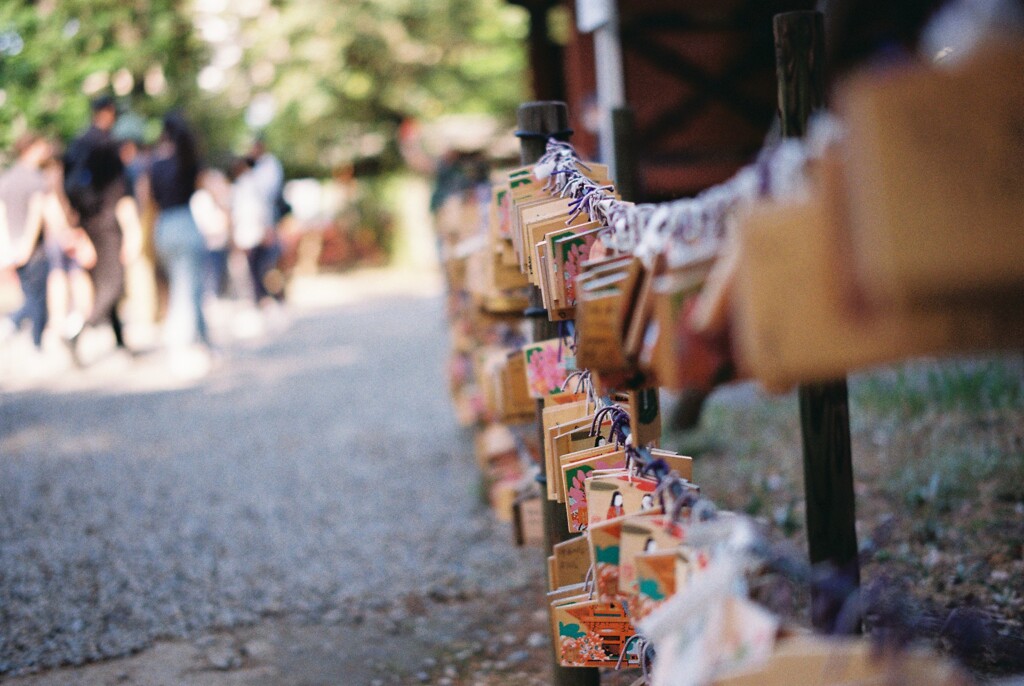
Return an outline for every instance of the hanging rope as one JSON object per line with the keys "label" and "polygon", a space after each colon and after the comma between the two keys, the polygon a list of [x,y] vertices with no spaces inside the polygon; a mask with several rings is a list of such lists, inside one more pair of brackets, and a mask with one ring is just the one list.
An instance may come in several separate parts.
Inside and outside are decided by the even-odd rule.
{"label": "hanging rope", "polygon": [[764,198],[776,199],[801,193],[805,187],[807,162],[826,144],[842,134],[832,119],[824,117],[815,122],[806,143],[796,139],[784,139],[762,150],[755,162],[743,168],[728,181],[705,190],[695,197],[659,204],[635,204],[615,199],[613,186],[599,184],[587,176],[588,169],[572,145],[566,142],[549,139],[546,152],[534,167],[537,179],[546,180],[545,189],[564,198],[571,198],[569,222],[583,213],[606,228],[601,240],[616,250],[634,254],[648,263],[657,255],[664,253],[671,267],[716,253],[735,220],[738,210]]}

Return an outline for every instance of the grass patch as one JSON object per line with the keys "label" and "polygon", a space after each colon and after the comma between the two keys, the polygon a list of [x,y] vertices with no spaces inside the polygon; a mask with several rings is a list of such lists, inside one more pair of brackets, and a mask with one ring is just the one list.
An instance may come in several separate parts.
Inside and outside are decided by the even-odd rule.
{"label": "grass patch", "polygon": [[[850,383],[855,475],[858,481],[858,514],[870,520],[877,509],[892,509],[925,522],[915,538],[927,540],[937,536],[935,517],[945,519],[963,507],[995,502],[1024,503],[1024,359],[1019,356],[995,356],[987,358],[913,362],[854,376]],[[698,430],[666,436],[666,446],[694,456],[694,478],[719,506],[771,521],[786,537],[796,534],[802,526],[803,477],[798,404],[794,393],[769,397],[750,389],[733,387],[710,397]]]}
{"label": "grass patch", "polygon": [[[888,578],[905,578],[914,601],[935,609],[939,618],[948,608],[972,608],[987,615],[1002,632],[1019,632],[1024,623],[1024,474],[1024,358],[1018,354],[985,358],[911,362],[850,377],[850,409],[858,531],[863,557],[862,575],[866,582]],[[805,549],[804,492],[799,412],[794,393],[771,398],[745,385],[717,391],[709,400],[698,432],[665,436],[666,447],[695,446],[694,478],[721,509],[744,512],[766,523],[775,541],[785,540],[799,558]],[[1019,645],[973,657],[969,664],[986,674],[1018,664]],[[789,610],[790,620],[806,622],[806,602]]]}
{"label": "grass patch", "polygon": [[899,466],[882,486],[892,498],[901,498],[910,507],[930,506],[942,512],[951,511],[964,501],[987,493],[1001,501],[1024,502],[1024,454],[1015,451],[1005,452],[997,449],[971,450],[961,448],[947,451],[939,450]]}
{"label": "grass patch", "polygon": [[876,415],[893,416],[902,419],[913,419],[929,414],[953,411],[976,412],[991,410],[1024,408],[1024,376],[1019,358],[1002,357],[976,360],[956,360],[940,362],[916,362],[864,375],[855,380],[851,389],[851,402],[855,409]]}

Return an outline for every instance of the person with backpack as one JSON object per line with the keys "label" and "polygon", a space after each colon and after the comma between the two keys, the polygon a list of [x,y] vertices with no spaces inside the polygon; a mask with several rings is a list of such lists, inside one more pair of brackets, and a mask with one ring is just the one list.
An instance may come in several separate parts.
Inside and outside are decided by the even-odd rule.
{"label": "person with backpack", "polygon": [[109,323],[113,329],[117,346],[126,349],[122,326],[117,307],[124,292],[125,276],[124,265],[141,252],[142,229],[136,202],[129,193],[124,167],[117,144],[110,132],[117,118],[116,106],[112,98],[104,96],[92,101],[92,125],[84,134],[70,144],[64,157],[65,175],[65,191],[72,208],[78,215],[79,222],[93,244],[96,255],[95,264],[89,271],[94,287],[94,300],[91,314],[85,319],[69,320],[66,336],[76,362],[78,340],[84,328]]}
{"label": "person with backpack", "polygon": [[81,173],[84,169],[84,164],[91,151],[98,146],[113,143],[112,130],[117,120],[117,108],[115,100],[107,94],[94,99],[90,105],[92,111],[90,126],[80,135],[68,145],[63,158],[65,173],[65,189],[69,196],[81,190],[80,186],[88,184],[88,180]]}

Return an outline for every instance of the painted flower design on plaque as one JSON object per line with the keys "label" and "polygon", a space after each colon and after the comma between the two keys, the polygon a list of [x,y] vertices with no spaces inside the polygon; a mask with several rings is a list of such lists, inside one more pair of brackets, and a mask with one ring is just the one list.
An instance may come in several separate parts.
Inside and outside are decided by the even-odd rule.
{"label": "painted flower design on plaque", "polygon": [[562,387],[568,376],[567,362],[571,354],[571,342],[565,339],[557,338],[529,344],[523,348],[526,365],[527,380],[530,396],[538,399],[566,394]]}

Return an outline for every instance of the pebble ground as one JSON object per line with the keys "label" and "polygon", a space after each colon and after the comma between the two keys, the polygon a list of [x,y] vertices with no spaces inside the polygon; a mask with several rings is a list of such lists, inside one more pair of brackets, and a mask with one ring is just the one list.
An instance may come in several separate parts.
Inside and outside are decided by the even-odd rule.
{"label": "pebble ground", "polygon": [[515,551],[480,501],[469,436],[454,424],[443,370],[447,344],[442,302],[436,282],[384,272],[353,279],[327,279],[301,284],[287,330],[245,343],[227,342],[211,373],[194,381],[172,379],[157,361],[104,358],[85,371],[69,369],[26,383],[10,350],[0,350],[8,378],[0,377],[0,677],[132,654],[162,638],[185,637],[280,616],[335,625],[358,608],[382,607],[411,593],[447,597],[499,593],[531,583],[540,558]]}

